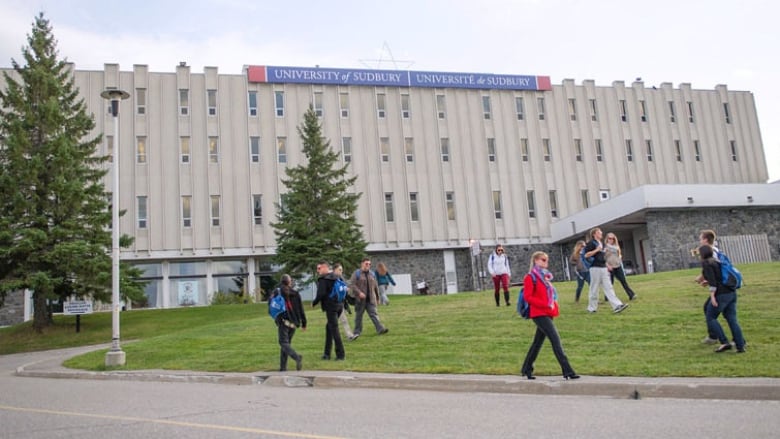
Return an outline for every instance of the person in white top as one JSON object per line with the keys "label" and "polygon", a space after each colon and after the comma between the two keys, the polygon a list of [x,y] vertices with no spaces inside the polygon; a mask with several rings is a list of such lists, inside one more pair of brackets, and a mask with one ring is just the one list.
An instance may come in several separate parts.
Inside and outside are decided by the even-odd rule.
{"label": "person in white top", "polygon": [[500,306],[500,292],[502,286],[503,288],[506,306],[510,306],[509,291],[509,286],[511,275],[510,262],[502,245],[498,245],[495,250],[488,259],[487,267],[494,284],[494,294],[496,306]]}

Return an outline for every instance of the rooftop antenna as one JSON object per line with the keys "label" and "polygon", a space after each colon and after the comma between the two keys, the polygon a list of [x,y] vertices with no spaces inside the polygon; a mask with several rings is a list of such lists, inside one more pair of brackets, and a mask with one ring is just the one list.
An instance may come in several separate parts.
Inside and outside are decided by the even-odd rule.
{"label": "rooftop antenna", "polygon": [[395,70],[402,70],[407,69],[413,65],[415,61],[403,60],[396,60],[387,42],[384,41],[378,59],[362,59],[358,60],[366,67],[380,69],[384,68],[388,64]]}

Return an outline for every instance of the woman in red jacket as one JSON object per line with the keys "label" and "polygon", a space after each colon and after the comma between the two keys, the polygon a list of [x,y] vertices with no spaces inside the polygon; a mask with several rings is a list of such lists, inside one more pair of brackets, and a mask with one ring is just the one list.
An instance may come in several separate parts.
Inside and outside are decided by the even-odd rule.
{"label": "woman in red jacket", "polygon": [[550,281],[552,276],[547,269],[549,256],[545,253],[537,250],[532,256],[529,273],[524,276],[524,297],[530,306],[530,317],[534,322],[537,328],[533,341],[525,358],[521,371],[529,380],[535,379],[533,372],[533,365],[545,339],[549,338],[555,355],[562,369],[563,377],[568,380],[580,378],[571,367],[562,347],[559,335],[553,323],[553,318],[559,315],[559,310],[556,291]]}

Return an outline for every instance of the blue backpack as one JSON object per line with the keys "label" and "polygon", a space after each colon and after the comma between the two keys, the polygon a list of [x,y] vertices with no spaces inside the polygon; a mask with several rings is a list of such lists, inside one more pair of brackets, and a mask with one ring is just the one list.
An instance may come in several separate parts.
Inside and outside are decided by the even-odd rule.
{"label": "blue backpack", "polygon": [[[723,285],[734,285],[736,289],[741,288],[743,283],[743,277],[741,273],[731,262],[726,254],[718,252],[718,258],[721,269],[721,281]],[[730,277],[733,277],[735,284],[730,282]]]}
{"label": "blue backpack", "polygon": [[595,257],[585,257],[585,249],[587,245],[582,247],[580,251],[580,259],[582,263],[586,270],[590,268],[593,262]]}
{"label": "blue backpack", "polygon": [[333,286],[329,294],[329,298],[336,301],[340,303],[344,302],[348,291],[348,285],[341,277],[337,277],[335,281]]}
{"label": "blue backpack", "polygon": [[[530,306],[524,297],[524,287],[525,286],[521,287],[517,301],[517,307],[516,305],[517,313],[524,319],[530,319]],[[529,273],[532,279],[534,286],[536,282],[536,277],[533,273]]]}
{"label": "blue backpack", "polygon": [[283,314],[287,311],[286,302],[280,290],[277,288],[273,292],[271,297],[268,302],[268,308],[269,314],[275,321],[277,317]]}

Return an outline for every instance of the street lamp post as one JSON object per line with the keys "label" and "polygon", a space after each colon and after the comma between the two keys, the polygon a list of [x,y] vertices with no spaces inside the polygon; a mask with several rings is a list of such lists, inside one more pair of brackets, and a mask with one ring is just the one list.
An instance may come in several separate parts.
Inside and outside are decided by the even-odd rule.
{"label": "street lamp post", "polygon": [[119,223],[119,151],[118,147],[119,129],[119,113],[120,101],[130,96],[127,92],[114,88],[108,88],[101,93],[101,97],[111,102],[111,112],[113,119],[114,129],[112,157],[112,261],[112,345],[105,358],[106,367],[123,366],[126,362],[125,352],[120,349],[120,328],[119,323],[120,301],[119,289],[120,283],[120,251],[119,240],[120,236]]}

